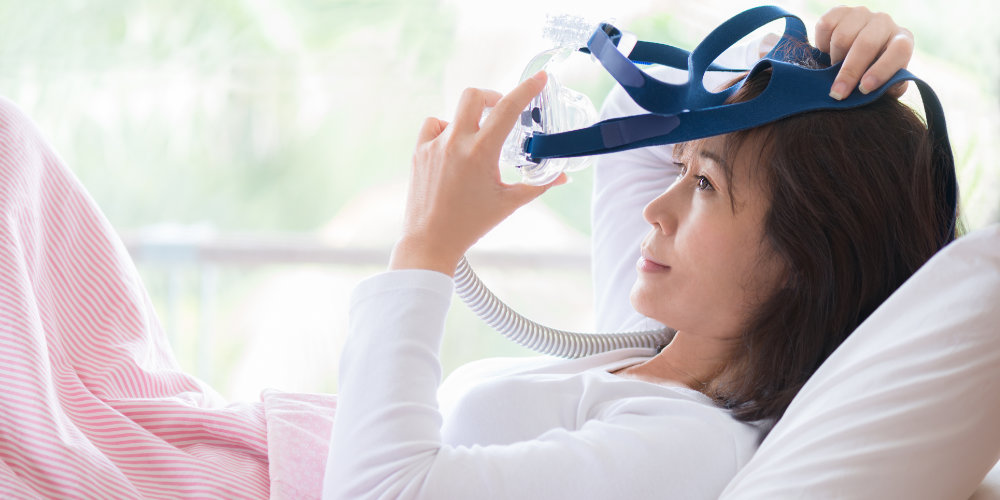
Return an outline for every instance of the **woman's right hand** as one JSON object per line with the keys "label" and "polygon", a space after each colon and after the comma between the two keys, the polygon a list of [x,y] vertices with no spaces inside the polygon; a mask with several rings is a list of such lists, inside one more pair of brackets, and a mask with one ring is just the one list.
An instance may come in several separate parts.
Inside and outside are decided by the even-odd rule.
{"label": "woman's right hand", "polygon": [[[914,51],[914,37],[910,31],[896,24],[888,14],[872,12],[864,7],[850,7],[840,6],[832,9],[821,17],[815,28],[815,46],[830,55],[832,64],[844,62],[831,89],[830,96],[839,100],[849,95],[856,86],[865,95],[888,81],[900,69],[905,69]],[[907,82],[901,82],[888,91],[898,98],[905,90]]]}
{"label": "woman's right hand", "polygon": [[[428,117],[418,135],[418,143],[414,154],[402,234],[394,248],[390,261],[389,269],[427,269],[453,275],[460,258],[477,240],[518,208],[532,200],[552,186],[566,182],[565,174],[546,186],[504,183],[501,179],[498,164],[502,145],[521,112],[546,84],[546,74],[541,72],[520,84],[503,98],[496,92],[467,88],[460,101],[455,118],[451,123]],[[486,118],[479,122],[486,107],[493,108]]]}

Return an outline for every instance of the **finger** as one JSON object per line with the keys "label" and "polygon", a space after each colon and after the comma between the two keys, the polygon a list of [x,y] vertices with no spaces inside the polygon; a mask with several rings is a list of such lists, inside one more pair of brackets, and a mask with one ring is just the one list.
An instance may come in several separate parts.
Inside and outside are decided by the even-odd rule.
{"label": "finger", "polygon": [[485,90],[485,96],[484,102],[486,107],[492,108],[496,106],[499,101],[503,96],[501,93],[493,90]]}
{"label": "finger", "polygon": [[[862,77],[872,64],[880,55],[886,47],[889,39],[890,28],[886,26],[881,22],[874,22],[868,24],[857,36],[847,54],[831,89],[831,96],[836,99],[840,99],[850,94],[858,85]],[[892,64],[896,60],[892,60],[887,63]]]}
{"label": "finger", "polygon": [[901,97],[906,91],[908,87],[909,81],[901,81],[892,86],[887,92],[891,96],[897,98]]}
{"label": "finger", "polygon": [[823,52],[829,54],[831,37],[834,30],[844,17],[850,12],[850,8],[845,6],[839,6],[831,9],[818,20],[814,31],[815,33],[815,46]]}
{"label": "finger", "polygon": [[461,95],[453,124],[454,129],[460,131],[478,131],[479,127],[479,122],[482,116],[483,111],[486,107],[495,105],[500,98],[500,94],[494,91],[474,88],[467,88]]}
{"label": "finger", "polygon": [[878,58],[867,70],[861,78],[859,89],[866,94],[882,85],[892,77],[897,71],[906,67],[910,60],[914,48],[912,35],[904,30],[891,38],[886,46],[884,51]]}
{"label": "finger", "polygon": [[425,119],[420,128],[417,135],[417,145],[422,144],[432,140],[441,134],[449,123],[434,117],[429,117]]}
{"label": "finger", "polygon": [[861,30],[866,26],[868,19],[869,11],[862,7],[860,8],[852,9],[843,17],[830,35],[830,49],[829,53],[831,60],[831,64],[836,64],[844,60],[847,54]]}
{"label": "finger", "polygon": [[509,93],[498,101],[493,110],[482,125],[484,147],[499,149],[522,111],[544,87],[548,78],[545,71],[541,71],[522,82]]}

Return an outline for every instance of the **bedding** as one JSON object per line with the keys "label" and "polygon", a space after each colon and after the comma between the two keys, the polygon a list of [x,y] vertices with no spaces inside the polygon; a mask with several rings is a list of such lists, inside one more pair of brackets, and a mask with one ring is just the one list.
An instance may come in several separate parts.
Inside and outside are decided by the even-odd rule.
{"label": "bedding", "polygon": [[260,402],[230,404],[202,382],[179,369],[130,258],[101,212],[34,126],[12,102],[0,100],[0,389],[0,496],[18,498],[297,498],[318,497],[335,402],[334,396],[265,392]]}
{"label": "bedding", "polygon": [[[936,255],[905,283],[838,348],[806,384],[748,464],[729,485],[721,498],[902,498],[915,499],[970,498],[1000,456],[1000,224],[961,237]],[[980,490],[982,496],[997,492],[997,471]]]}

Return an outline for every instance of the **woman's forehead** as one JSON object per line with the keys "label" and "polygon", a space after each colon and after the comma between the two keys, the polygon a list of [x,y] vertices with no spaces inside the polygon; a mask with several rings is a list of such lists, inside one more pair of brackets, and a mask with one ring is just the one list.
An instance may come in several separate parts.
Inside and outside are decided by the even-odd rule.
{"label": "woman's forehead", "polygon": [[726,136],[714,136],[712,137],[689,141],[675,145],[674,150],[674,156],[676,160],[685,161],[689,161],[694,158],[700,158],[712,160],[715,163],[726,173],[727,177],[732,174],[731,164],[734,159],[728,151],[728,141]]}

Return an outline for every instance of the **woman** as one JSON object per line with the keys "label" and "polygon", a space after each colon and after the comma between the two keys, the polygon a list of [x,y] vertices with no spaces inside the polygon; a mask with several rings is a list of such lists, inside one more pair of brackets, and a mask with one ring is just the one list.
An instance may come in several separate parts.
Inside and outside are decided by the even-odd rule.
{"label": "woman", "polygon": [[[599,166],[595,212],[612,211],[607,220],[620,221],[624,209],[641,207],[647,233],[639,245],[627,222],[607,229],[595,223],[595,266],[635,265],[639,274],[629,296],[637,313],[679,330],[673,342],[661,351],[623,350],[574,361],[498,366],[480,364],[458,370],[441,388],[440,411],[436,394],[440,372],[437,349],[457,261],[475,241],[514,210],[566,178],[544,187],[501,184],[496,168],[500,147],[517,114],[545,84],[541,73],[504,96],[474,89],[464,93],[453,123],[428,118],[418,136],[403,234],[394,248],[388,271],[359,285],[352,303],[351,336],[342,355],[339,399],[324,489],[330,498],[716,498],[811,373],[867,315],[943,244],[939,231],[945,210],[935,204],[931,168],[934,155],[921,120],[891,96],[858,110],[809,113],[763,127],[668,148],[649,148],[610,155],[602,161],[616,169],[610,189]],[[859,9],[836,8],[822,18],[817,28],[818,46],[846,64],[830,94],[836,99],[859,82],[862,92],[877,87],[909,60],[913,38],[887,17]],[[749,100],[762,90],[768,76],[764,71],[732,99]],[[613,303],[614,329],[636,321],[635,314]],[[623,114],[628,101],[612,96],[609,114]],[[496,106],[481,127],[478,119],[485,106]],[[608,293],[626,295],[617,277]],[[639,260],[627,257],[641,247]]]}

